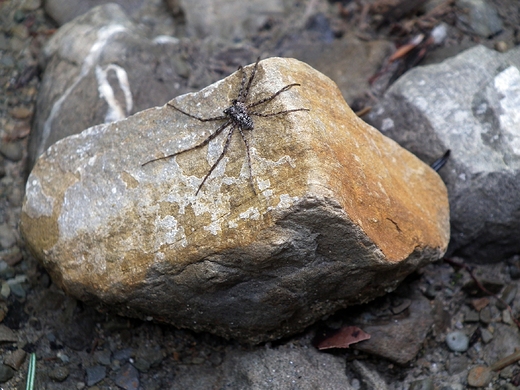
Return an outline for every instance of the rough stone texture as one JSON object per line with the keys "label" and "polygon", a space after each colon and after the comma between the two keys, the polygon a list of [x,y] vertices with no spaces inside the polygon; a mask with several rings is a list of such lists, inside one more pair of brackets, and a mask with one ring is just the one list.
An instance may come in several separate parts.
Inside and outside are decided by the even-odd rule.
{"label": "rough stone texture", "polygon": [[[21,229],[29,248],[67,292],[82,300],[116,310],[122,314],[168,322],[177,326],[206,331],[252,344],[296,333],[320,318],[350,304],[364,302],[395,288],[406,275],[418,267],[443,256],[449,237],[447,192],[439,176],[425,164],[352,114],[332,80],[297,60],[274,58],[260,62],[250,98],[252,102],[270,95],[289,83],[302,83],[261,108],[267,112],[306,107],[312,111],[256,119],[254,131],[246,132],[250,144],[256,197],[251,190],[243,143],[238,135],[233,138],[227,154],[196,197],[195,191],[220,151],[225,137],[218,137],[206,147],[142,167],[143,162],[193,146],[217,128],[218,122],[202,123],[168,107],[150,109],[118,122],[97,126],[55,143],[39,160],[29,178],[22,213]],[[192,114],[207,117],[218,115],[236,96],[242,76],[235,74],[199,92],[175,99],[174,103]]]}
{"label": "rough stone texture", "polygon": [[356,99],[361,97],[360,92],[370,90],[369,79],[378,72],[384,61],[395,49],[393,43],[384,40],[362,41],[352,33],[339,39],[335,39],[330,42],[319,42],[308,40],[296,41],[294,45],[286,51],[287,55],[298,59],[309,64],[335,81],[348,104],[352,105]]}
{"label": "rough stone texture", "polygon": [[459,23],[463,29],[466,29],[483,37],[489,37],[500,32],[503,28],[502,22],[495,7],[489,2],[489,1],[483,0],[457,0],[455,5],[465,11],[457,14]]}
{"label": "rough stone texture", "polygon": [[451,238],[448,254],[456,254],[478,261],[496,261],[520,252],[520,196],[520,69],[520,47],[501,55],[480,45],[440,64],[416,68],[407,73],[393,85],[368,117],[369,122],[425,161],[432,162],[449,148],[452,152],[448,164],[441,172],[450,196]]}
{"label": "rough stone texture", "polygon": [[369,322],[353,321],[356,324],[365,332],[370,334],[371,338],[361,343],[353,345],[353,348],[372,354],[383,357],[391,361],[404,365],[414,359],[422,346],[422,343],[433,324],[433,318],[431,314],[431,308],[428,300],[422,296],[417,295],[408,309],[396,316],[390,317],[388,321],[380,319],[373,324]]}
{"label": "rough stone texture", "polygon": [[178,365],[172,389],[220,389],[224,388],[235,389],[277,389],[284,390],[299,389],[303,390],[322,389],[337,389],[348,390],[352,389],[345,374],[346,368],[345,359],[341,357],[319,352],[312,347],[288,344],[274,348],[256,348],[252,350],[235,350],[227,352],[223,361],[218,367],[207,365]]}
{"label": "rough stone texture", "polygon": [[156,105],[161,105],[172,97],[189,91],[183,78],[185,63],[181,56],[180,42],[173,38],[161,37],[151,40],[144,36],[143,31],[130,21],[122,9],[117,4],[108,4],[93,9],[60,28],[44,48],[41,64],[45,70],[38,96],[35,117],[29,143],[29,167],[33,166],[35,159],[53,143],[69,135],[76,134],[87,128],[97,124],[122,119],[128,115]]}
{"label": "rough stone texture", "polygon": [[250,0],[246,2],[239,0],[201,0],[197,1],[185,0],[179,0],[179,5],[186,17],[187,33],[191,38],[200,38],[211,37],[231,42],[232,41],[238,42],[249,36],[256,36],[257,31],[268,22],[269,18],[275,15],[283,15],[286,9],[283,0]]}

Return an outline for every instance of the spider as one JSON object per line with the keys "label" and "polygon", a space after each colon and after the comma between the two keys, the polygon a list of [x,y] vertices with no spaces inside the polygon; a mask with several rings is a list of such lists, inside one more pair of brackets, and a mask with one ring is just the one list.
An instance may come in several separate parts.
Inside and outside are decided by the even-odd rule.
{"label": "spider", "polygon": [[284,92],[295,86],[301,86],[297,83],[287,85],[272,95],[252,103],[247,103],[247,99],[253,80],[255,76],[260,58],[258,58],[251,73],[248,80],[246,73],[242,66],[239,66],[238,70],[242,75],[241,85],[237,98],[232,100],[231,106],[223,110],[223,115],[209,118],[204,118],[188,113],[168,102],[167,105],[184,114],[201,122],[224,121],[216,130],[200,143],[187,149],[176,152],[172,154],[147,161],[143,166],[156,161],[170,158],[192,150],[200,148],[206,145],[220,134],[226,129],[229,128],[224,146],[222,152],[203,179],[198,188],[195,195],[197,196],[203,185],[220,162],[226,153],[235,130],[238,130],[246,148],[246,154],[249,170],[249,180],[254,194],[256,195],[252,177],[252,170],[249,144],[244,132],[246,130],[254,130],[254,125],[253,116],[262,117],[270,117],[282,114],[299,111],[310,111],[306,108],[302,108],[286,110],[270,113],[262,113],[251,111],[251,109],[271,101]]}

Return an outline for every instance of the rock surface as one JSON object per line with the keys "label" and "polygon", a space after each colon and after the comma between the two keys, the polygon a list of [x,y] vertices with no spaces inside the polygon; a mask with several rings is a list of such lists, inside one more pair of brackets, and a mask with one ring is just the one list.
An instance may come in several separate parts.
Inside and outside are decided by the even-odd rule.
{"label": "rock surface", "polygon": [[60,28],[44,48],[41,64],[45,71],[38,96],[36,114],[29,141],[29,167],[33,165],[36,158],[53,143],[69,135],[76,134],[87,128],[98,124],[122,119],[128,115],[156,105],[162,104],[173,96],[188,92],[181,69],[185,68],[178,39],[169,37],[147,38],[141,29],[132,22],[117,4],[107,4],[93,9]]}
{"label": "rock surface", "polygon": [[369,115],[368,121],[384,133],[424,160],[432,162],[447,149],[451,149],[450,161],[440,173],[447,185],[450,199],[451,229],[451,239],[448,254],[455,254],[477,261],[497,261],[520,252],[520,221],[518,217],[520,210],[520,111],[520,47],[503,54],[478,46],[442,63],[413,69],[396,82]]}
{"label": "rock surface", "polygon": [[[254,184],[258,195],[252,194],[243,143],[236,133],[229,150],[196,197],[195,192],[209,168],[220,153],[225,136],[217,137],[206,147],[142,167],[145,161],[181,150],[200,142],[219,126],[214,122],[201,123],[166,106],[143,111],[125,120],[94,127],[53,144],[38,161],[29,178],[22,213],[21,230],[31,251],[40,259],[60,286],[77,298],[131,316],[151,318],[198,331],[203,330],[252,344],[296,333],[320,318],[350,304],[364,302],[395,288],[406,275],[418,267],[443,256],[449,237],[447,191],[439,176],[425,164],[355,116],[332,81],[300,61],[274,58],[260,62],[249,101],[263,99],[291,83],[301,83],[258,110],[266,113],[295,108],[310,108],[310,112],[297,112],[266,118],[256,118],[254,131],[245,132],[250,144]],[[237,94],[242,76],[235,74],[199,92],[175,99],[174,104],[195,115],[207,117],[219,115]]]}

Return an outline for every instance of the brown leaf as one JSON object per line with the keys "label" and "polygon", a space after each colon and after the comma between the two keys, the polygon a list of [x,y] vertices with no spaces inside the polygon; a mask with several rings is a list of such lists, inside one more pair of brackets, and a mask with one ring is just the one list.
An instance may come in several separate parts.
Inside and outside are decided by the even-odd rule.
{"label": "brown leaf", "polygon": [[355,326],[345,326],[338,330],[335,330],[328,334],[315,345],[319,350],[334,348],[348,348],[352,344],[365,340],[370,339],[371,336],[359,328]]}

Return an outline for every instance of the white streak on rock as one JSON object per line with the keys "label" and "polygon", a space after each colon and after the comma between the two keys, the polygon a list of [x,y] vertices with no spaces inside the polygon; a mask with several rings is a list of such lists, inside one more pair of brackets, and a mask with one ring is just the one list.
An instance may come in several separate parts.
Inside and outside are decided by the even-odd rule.
{"label": "white streak on rock", "polygon": [[123,25],[110,25],[100,29],[98,33],[98,39],[92,46],[88,54],[84,60],[79,74],[77,78],[63,94],[54,104],[48,117],[44,124],[42,135],[42,139],[37,154],[42,155],[44,146],[51,132],[51,127],[54,119],[59,112],[62,105],[80,82],[86,77],[93,67],[98,61],[99,56],[103,48],[112,36],[116,34],[127,30]]}
{"label": "white streak on rock", "polygon": [[[98,86],[99,96],[107,102],[108,106],[107,112],[105,116],[105,123],[112,122],[123,119],[129,114],[133,107],[133,100],[128,78],[127,73],[122,67],[114,64],[110,64],[103,70],[98,64],[95,69]],[[118,80],[119,86],[123,92],[125,97],[125,105],[126,109],[122,107],[121,103],[116,100],[114,91],[107,78],[107,74],[112,69],[116,74]]]}

